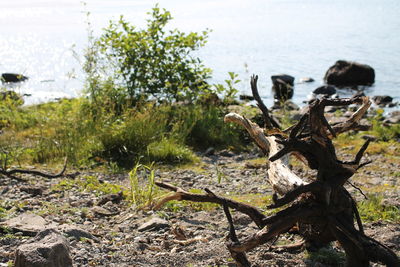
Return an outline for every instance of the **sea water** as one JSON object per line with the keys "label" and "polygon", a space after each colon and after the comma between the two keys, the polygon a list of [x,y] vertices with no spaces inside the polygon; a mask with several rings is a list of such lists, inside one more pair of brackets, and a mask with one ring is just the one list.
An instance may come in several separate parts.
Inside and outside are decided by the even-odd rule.
{"label": "sea water", "polygon": [[[30,94],[24,99],[28,104],[41,102],[63,97],[74,97],[82,94],[85,77],[82,71],[83,57],[83,50],[87,45],[88,18],[95,35],[99,35],[111,19],[117,19],[123,14],[127,20],[139,27],[144,27],[147,14],[158,2],[160,7],[168,9],[174,18],[169,26],[186,32],[212,29],[207,45],[196,53],[213,72],[212,83],[223,83],[228,77],[227,71],[237,72],[242,81],[238,86],[240,93],[250,94],[249,78],[251,74],[259,74],[260,93],[268,105],[272,104],[271,84],[270,75],[284,73],[294,76],[297,83],[301,77],[311,77],[315,79],[315,83],[295,85],[294,102],[301,104],[314,89],[323,84],[323,77],[327,69],[339,59],[355,61],[371,65],[375,69],[376,79],[375,85],[366,90],[369,95],[390,95],[400,102],[400,0],[354,0],[350,1],[308,0],[167,0],[154,1],[150,0],[87,0],[85,4],[78,0],[0,0],[0,73],[9,72],[20,73],[30,77],[29,81],[13,89],[23,94]],[[340,91],[341,96],[349,96],[354,92]]]}

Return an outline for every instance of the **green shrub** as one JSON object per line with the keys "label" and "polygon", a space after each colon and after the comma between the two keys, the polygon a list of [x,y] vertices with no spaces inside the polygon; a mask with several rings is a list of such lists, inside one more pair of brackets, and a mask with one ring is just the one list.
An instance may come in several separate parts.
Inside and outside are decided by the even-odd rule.
{"label": "green shrub", "polygon": [[156,6],[151,13],[151,18],[147,20],[147,27],[143,29],[138,29],[130,24],[121,16],[118,21],[111,21],[109,25],[98,39],[90,39],[91,48],[87,50],[85,70],[91,78],[88,85],[89,94],[94,99],[105,97],[109,99],[112,104],[121,106],[134,105],[138,102],[152,98],[158,100],[165,100],[169,102],[187,100],[192,101],[196,99],[202,94],[209,92],[210,87],[206,81],[210,76],[211,70],[204,67],[199,58],[194,57],[191,53],[205,45],[209,31],[199,33],[183,33],[176,29],[167,31],[165,27],[172,18],[169,12]]}
{"label": "green shrub", "polygon": [[196,161],[196,157],[192,151],[187,147],[172,139],[164,138],[160,141],[154,142],[149,144],[147,148],[148,150],[148,156],[150,161],[162,163],[185,163],[192,162]]}
{"label": "green shrub", "polygon": [[129,110],[120,117],[116,118],[115,121],[109,123],[105,123],[99,134],[99,139],[101,143],[101,150],[99,151],[99,156],[104,157],[108,160],[116,162],[120,165],[130,168],[139,158],[147,154],[149,144],[160,141],[166,129],[167,124],[166,115],[157,111],[159,109],[144,109],[140,112]]}
{"label": "green shrub", "polygon": [[200,149],[205,149],[212,146],[218,148],[233,148],[237,150],[243,149],[244,145],[244,133],[243,129],[234,124],[228,124],[223,121],[224,115],[228,112],[224,109],[216,106],[206,106],[208,107],[203,107],[198,111],[199,113],[196,121],[188,134],[187,139],[188,143],[193,146]]}

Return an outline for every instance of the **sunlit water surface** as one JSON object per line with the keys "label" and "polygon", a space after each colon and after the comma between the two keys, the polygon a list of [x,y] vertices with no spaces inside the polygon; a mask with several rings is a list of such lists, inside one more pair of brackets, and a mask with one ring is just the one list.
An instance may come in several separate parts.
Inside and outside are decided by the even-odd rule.
{"label": "sunlit water surface", "polygon": [[[394,0],[333,1],[323,0],[215,0],[211,1],[203,0],[188,1],[178,0],[144,1],[128,0],[86,0],[86,7],[78,0],[18,0],[10,1],[0,0],[0,73],[7,72],[23,73],[31,78],[16,91],[33,95],[25,99],[28,104],[47,101],[60,97],[71,97],[79,95],[82,91],[84,78],[81,68],[83,50],[87,43],[87,10],[91,13],[89,18],[97,36],[110,19],[116,19],[122,14],[131,22],[141,27],[145,25],[146,14],[157,2],[172,13],[174,19],[169,27],[187,31],[201,31],[208,28],[213,30],[206,46],[199,51],[198,55],[206,65],[214,70],[212,82],[222,83],[227,77],[227,71],[233,71],[239,74],[242,81],[238,86],[241,93],[250,93],[249,76],[254,73],[260,75],[261,94],[268,104],[272,104],[270,75],[281,73],[286,73],[296,77],[297,81],[303,77],[312,77],[317,81],[310,84],[296,84],[294,101],[299,104],[306,99],[312,90],[322,84],[322,79],[327,69],[338,59],[352,60],[371,65],[376,70],[376,84],[367,90],[370,95],[386,94],[394,96],[396,101],[400,101],[400,1]],[[349,91],[341,95],[350,95]]]}

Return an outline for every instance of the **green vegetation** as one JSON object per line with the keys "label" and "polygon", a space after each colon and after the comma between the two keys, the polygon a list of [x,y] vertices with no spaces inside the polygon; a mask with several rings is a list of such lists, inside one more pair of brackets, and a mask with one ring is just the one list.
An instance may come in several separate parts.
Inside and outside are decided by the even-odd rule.
{"label": "green vegetation", "polygon": [[[132,203],[137,207],[151,206],[154,202],[155,197],[159,191],[155,184],[155,177],[154,170],[153,166],[147,166],[137,163],[136,165],[129,174],[130,188],[130,195],[129,197]],[[141,182],[140,176],[145,178]],[[139,176],[139,172],[142,172],[142,175]]]}
{"label": "green vegetation", "polygon": [[358,209],[361,217],[363,221],[368,222],[380,221],[381,220],[396,223],[400,223],[400,208],[395,206],[383,204],[383,196],[375,194],[369,194],[367,200],[362,201],[358,203]]}
{"label": "green vegetation", "polygon": [[383,125],[382,121],[384,117],[383,116],[384,110],[379,108],[376,112],[375,116],[370,120],[373,126],[371,131],[369,132],[373,135],[376,136],[379,140],[384,141],[389,141],[398,138],[400,138],[400,125],[396,124],[388,126]]}
{"label": "green vegetation", "polygon": [[[210,92],[210,86],[206,81],[210,76],[211,70],[204,67],[199,58],[194,57],[191,53],[205,45],[208,35],[208,30],[201,33],[184,33],[176,29],[168,31],[164,28],[172,18],[171,13],[156,6],[151,13],[151,18],[147,20],[147,29],[138,29],[129,23],[121,16],[118,21],[111,21],[109,26],[105,29],[103,34],[95,42],[95,46],[98,50],[95,70],[92,65],[91,73],[96,79],[96,83],[89,83],[89,92],[94,101],[105,96],[118,105],[128,104],[133,105],[140,101],[151,99],[170,102],[185,101],[193,101]],[[108,86],[98,86],[99,82]]]}
{"label": "green vegetation", "polygon": [[237,92],[234,86],[239,82],[237,74],[230,72],[225,85],[221,84],[213,85],[208,83],[211,73],[192,52],[205,45],[209,31],[198,33],[184,33],[177,30],[166,30],[166,26],[172,18],[170,13],[155,6],[144,30],[129,24],[122,16],[118,21],[112,21],[97,39],[89,28],[89,45],[85,53],[84,70],[86,74],[86,96],[74,99],[64,99],[56,102],[30,106],[21,106],[21,102],[6,98],[0,102],[0,129],[4,132],[0,137],[0,164],[5,170],[11,166],[27,164],[58,163],[67,155],[69,163],[78,167],[104,165],[114,172],[122,168],[131,169],[138,160],[146,164],[153,162],[161,164],[184,164],[198,161],[193,150],[203,150],[211,146],[238,150],[243,149],[243,133],[239,127],[223,123],[223,117],[227,112],[227,104],[232,103]]}
{"label": "green vegetation", "polygon": [[112,184],[107,182],[99,181],[98,177],[92,176],[86,176],[74,180],[70,179],[64,179],[54,186],[52,188],[53,191],[68,191],[74,188],[82,192],[84,191],[93,193],[97,196],[114,193],[119,193],[117,192],[123,191],[123,187],[118,185]]}
{"label": "green vegetation", "polygon": [[314,263],[319,263],[326,264],[330,266],[343,266],[345,262],[345,253],[340,251],[338,251],[330,247],[325,247],[327,248],[322,248],[317,251],[313,252],[306,252],[306,258],[310,260]]}
{"label": "green vegetation", "polygon": [[339,143],[349,141],[353,141],[357,140],[362,141],[361,136],[366,134],[371,135],[377,138],[377,142],[383,145],[387,144],[391,145],[399,143],[394,141],[395,140],[400,138],[400,124],[393,124],[387,125],[382,122],[384,118],[383,114],[385,110],[378,109],[374,112],[373,116],[368,119],[372,126],[369,131],[361,132],[350,132],[340,135],[338,139],[337,139]]}

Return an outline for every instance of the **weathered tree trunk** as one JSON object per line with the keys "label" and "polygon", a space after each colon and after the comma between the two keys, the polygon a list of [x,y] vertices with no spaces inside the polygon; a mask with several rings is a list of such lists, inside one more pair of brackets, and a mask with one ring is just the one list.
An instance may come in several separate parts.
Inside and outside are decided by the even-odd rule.
{"label": "weathered tree trunk", "polygon": [[[252,76],[251,83],[253,95],[264,116],[266,129],[261,129],[258,125],[239,115],[231,113],[225,116],[225,122],[232,122],[242,125],[265,154],[268,159],[269,168],[267,172],[268,181],[276,192],[273,197],[274,202],[269,208],[277,208],[290,203],[287,208],[278,212],[274,216],[267,217],[257,208],[218,196],[209,190],[204,194],[193,194],[171,185],[160,182],[156,185],[175,192],[172,196],[168,196],[160,202],[159,206],[170,200],[188,200],[200,202],[211,202],[221,204],[227,217],[230,228],[229,236],[230,240],[227,246],[233,258],[239,266],[251,266],[244,253],[267,242],[273,238],[288,231],[297,224],[299,232],[309,246],[320,246],[336,240],[341,244],[346,253],[347,266],[361,267],[368,266],[370,261],[383,263],[390,267],[400,266],[400,260],[390,249],[364,234],[362,224],[354,201],[350,194],[343,186],[358,169],[369,162],[361,163],[361,159],[368,146],[369,140],[361,147],[354,160],[350,162],[343,162],[338,159],[332,141],[338,134],[355,129],[363,129],[367,127],[358,123],[371,104],[367,97],[360,97],[348,99],[317,99],[309,105],[308,112],[301,118],[297,124],[285,130],[280,130],[278,124],[271,116],[258,94],[257,85],[257,76]],[[257,233],[241,241],[238,240],[230,214],[229,207],[248,215],[260,229]],[[329,106],[345,106],[351,104],[360,104],[360,108],[346,121],[332,127],[327,121],[324,115],[324,107]],[[317,175],[311,183],[306,183],[293,173],[288,167],[288,158],[290,154],[294,154],[307,164],[309,168],[317,170]]]}

